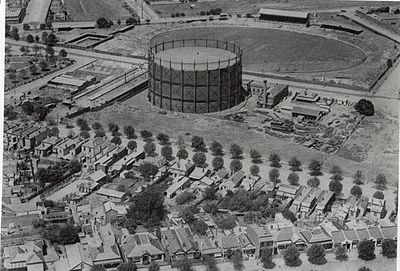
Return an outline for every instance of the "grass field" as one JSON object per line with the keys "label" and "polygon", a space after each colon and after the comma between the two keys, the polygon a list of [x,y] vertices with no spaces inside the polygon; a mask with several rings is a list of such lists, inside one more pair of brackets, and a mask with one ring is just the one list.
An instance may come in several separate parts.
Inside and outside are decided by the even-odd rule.
{"label": "grass field", "polygon": [[287,0],[283,1],[277,0],[220,0],[218,1],[199,1],[195,3],[196,6],[193,10],[191,7],[192,3],[178,3],[174,2],[169,4],[157,4],[157,2],[152,2],[151,6],[154,10],[157,13],[162,17],[170,17],[172,14],[184,12],[186,16],[191,16],[199,14],[202,11],[206,11],[217,8],[221,8],[223,12],[234,14],[239,13],[239,14],[256,13],[261,8],[289,9],[290,10],[311,10],[338,9],[347,7],[364,6],[384,6],[393,4],[393,2],[363,1],[321,0]]}
{"label": "grass field", "polygon": [[310,72],[332,70],[340,70],[355,66],[362,63],[366,59],[366,55],[359,49],[349,44],[340,41],[319,36],[287,31],[283,31],[272,29],[266,29],[242,27],[199,27],[170,31],[160,35],[160,40],[167,39],[202,38],[206,38],[224,40],[238,44],[244,50],[243,59],[244,69],[253,71],[278,72]]}
{"label": "grass field", "polygon": [[130,13],[123,7],[123,0],[106,1],[108,0],[65,0],[67,9],[73,21],[96,21],[98,18],[103,17],[107,18],[109,20],[125,19],[130,17]]}

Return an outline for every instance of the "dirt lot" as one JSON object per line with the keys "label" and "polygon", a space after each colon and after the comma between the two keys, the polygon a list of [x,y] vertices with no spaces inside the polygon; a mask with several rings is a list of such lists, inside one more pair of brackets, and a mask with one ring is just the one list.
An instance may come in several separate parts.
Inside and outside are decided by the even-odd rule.
{"label": "dirt lot", "polygon": [[[162,132],[169,134],[171,138],[176,140],[179,135],[182,135],[188,143],[193,135],[203,136],[208,143],[214,140],[222,141],[224,146],[229,146],[233,143],[239,143],[243,148],[245,153],[248,153],[251,148],[259,149],[262,153],[263,157],[267,157],[274,152],[278,153],[286,161],[293,156],[297,156],[304,164],[308,164],[312,158],[324,160],[325,171],[329,171],[330,167],[335,164],[341,166],[345,175],[352,176],[357,169],[366,170],[371,173],[382,172],[387,174],[390,183],[397,184],[398,179],[394,177],[399,170],[394,166],[397,160],[373,158],[380,163],[374,163],[375,160],[357,161],[352,160],[348,157],[344,157],[339,155],[327,155],[317,151],[290,142],[286,140],[248,129],[246,124],[235,122],[227,121],[212,117],[203,115],[194,115],[173,113],[166,112],[154,107],[148,103],[146,98],[147,92],[145,91],[127,100],[120,104],[115,104],[102,110],[101,112],[89,112],[82,116],[88,119],[89,124],[97,121],[101,122],[105,128],[109,122],[115,122],[122,127],[126,125],[131,125],[138,131],[146,129],[156,134]],[[376,141],[381,143],[385,150],[389,146],[394,146],[393,142],[388,142],[377,135]],[[382,117],[377,115],[377,119],[382,121]],[[383,133],[390,134],[389,130]],[[392,132],[395,126],[391,126]],[[378,152],[379,148],[374,149]],[[392,158],[396,157],[393,153]]]}
{"label": "dirt lot", "polygon": [[96,21],[99,17],[104,17],[110,20],[123,19],[130,17],[130,13],[123,7],[123,1],[121,0],[112,1],[102,0],[66,0],[66,6],[69,13],[73,21]]}

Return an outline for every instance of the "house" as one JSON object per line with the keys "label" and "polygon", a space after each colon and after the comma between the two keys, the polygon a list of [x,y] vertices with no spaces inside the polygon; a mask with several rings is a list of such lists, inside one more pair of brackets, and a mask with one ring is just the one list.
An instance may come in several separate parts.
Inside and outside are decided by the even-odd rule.
{"label": "house", "polygon": [[196,181],[200,180],[204,177],[210,173],[210,171],[204,168],[199,167],[195,167],[193,171],[192,171],[188,177],[194,181]]}
{"label": "house", "polygon": [[202,256],[210,256],[216,258],[222,258],[223,256],[222,250],[218,244],[217,240],[212,236],[211,238],[207,237],[197,238],[197,242],[199,245],[200,251]]}
{"label": "house", "polygon": [[90,250],[88,246],[79,243],[69,245],[65,245],[65,256],[60,258],[54,265],[56,271],[84,270],[88,270],[95,265],[94,264],[90,254]]}
{"label": "house", "polygon": [[370,198],[368,203],[367,210],[368,211],[369,211],[371,215],[377,219],[382,219],[386,214],[386,200],[382,199],[372,198]]}
{"label": "house", "polygon": [[368,226],[364,221],[359,218],[355,218],[357,219],[353,219],[345,223],[345,228],[350,229],[359,229],[366,228]]}
{"label": "house", "polygon": [[36,241],[27,241],[21,245],[6,247],[2,248],[4,249],[2,257],[3,263],[4,268],[8,270],[17,270],[40,271],[45,271],[44,249],[45,243],[41,240]]}
{"label": "house", "polygon": [[178,176],[176,177],[175,177],[171,184],[166,191],[166,197],[168,198],[172,198],[176,195],[178,191],[182,191],[190,186],[190,179],[187,177]]}
{"label": "house", "polygon": [[297,193],[303,189],[305,187],[301,186],[296,186],[288,184],[281,184],[278,189],[276,195],[281,198],[284,199],[288,198],[293,199],[296,197]]}
{"label": "house", "polygon": [[95,192],[99,195],[104,196],[108,199],[108,200],[116,202],[121,202],[127,199],[127,194],[126,192],[122,192],[107,188],[101,187],[100,189]]}
{"label": "house", "polygon": [[200,252],[198,245],[194,239],[191,231],[189,226],[185,226],[181,227],[177,226],[175,227],[161,228],[161,237],[162,243],[168,253],[169,256],[172,261],[178,260],[184,257],[193,258]]}
{"label": "house", "polygon": [[225,168],[221,168],[211,176],[211,179],[214,180],[215,183],[219,185],[220,184],[229,176],[229,171]]}
{"label": "house", "polygon": [[57,145],[59,142],[63,140],[63,139],[56,137],[49,137],[45,139],[35,148],[35,155],[37,155],[41,157],[46,157],[50,155],[53,151],[53,146]]}
{"label": "house", "polygon": [[54,152],[55,152],[57,157],[62,159],[71,160],[81,153],[82,147],[81,147],[83,143],[79,137],[80,136],[77,136],[73,138],[65,138],[61,141],[56,144],[53,148]]}
{"label": "house", "polygon": [[153,234],[148,232],[138,233],[132,235],[131,234],[122,236],[121,241],[121,247],[123,252],[125,256],[126,261],[133,262],[137,264],[148,264],[153,261],[163,261],[165,258],[165,254],[162,247],[160,242],[157,237]]}
{"label": "house", "polygon": [[230,180],[233,184],[235,188],[239,187],[242,181],[246,176],[243,171],[240,171],[242,170],[236,172],[231,176]]}
{"label": "house", "polygon": [[382,242],[384,238],[382,233],[380,227],[376,226],[373,226],[368,228],[368,231],[371,237],[375,242],[376,247],[377,246],[381,246]]}
{"label": "house", "polygon": [[254,259],[255,259],[255,253],[257,249],[255,245],[251,239],[250,239],[246,233],[242,232],[243,233],[239,233],[237,237],[239,241],[240,246],[245,260]]}
{"label": "house", "polygon": [[289,209],[295,214],[297,214],[298,218],[300,216],[300,212],[299,214],[303,202],[310,193],[311,193],[312,189],[311,187],[302,187],[304,188],[300,189],[299,190],[291,205]]}
{"label": "house", "polygon": [[278,253],[280,254],[289,246],[293,245],[297,247],[300,251],[304,251],[306,248],[306,244],[304,240],[301,236],[297,231],[295,227],[284,227],[286,228],[281,228],[274,232],[274,236]]}
{"label": "house", "polygon": [[300,231],[300,234],[304,237],[307,242],[307,246],[310,246],[314,244],[318,244],[324,246],[325,249],[332,249],[333,245],[333,242],[331,237],[330,237],[321,230],[321,228],[317,227],[311,230],[306,230]]}
{"label": "house", "polygon": [[98,137],[88,141],[82,145],[82,152],[88,156],[91,157],[96,155],[100,153],[110,145],[110,144],[106,137],[104,138]]}
{"label": "house", "polygon": [[125,217],[128,211],[128,207],[125,205],[118,205],[112,202],[107,202],[103,204],[104,210],[104,219],[105,217],[103,224],[114,223],[118,218]]}
{"label": "house", "polygon": [[238,238],[235,234],[231,234],[229,235],[225,235],[221,237],[221,246],[223,251],[224,257],[228,257],[232,255],[235,251],[237,251],[241,249]]}
{"label": "house", "polygon": [[[274,247],[274,243],[273,234],[266,228],[268,227],[262,227],[255,224],[250,224],[252,225],[247,226],[247,233],[250,238],[251,239],[253,244],[255,244],[256,248],[255,255],[257,259],[261,254],[261,252],[264,248],[269,247]],[[274,249],[275,255],[276,253],[276,249]]]}
{"label": "house", "polygon": [[342,231],[345,237],[345,239],[349,242],[351,242],[350,247],[349,247],[346,242],[346,246],[348,249],[352,249],[356,247],[357,247],[357,245],[360,240],[355,230],[356,229],[346,229]]}
{"label": "house", "polygon": [[168,170],[173,178],[180,176],[185,176],[189,169],[195,165],[193,164],[189,164],[188,165],[187,160],[180,160],[173,162],[173,163],[169,168]]}
{"label": "house", "polygon": [[95,161],[93,163],[94,169],[97,170],[101,170],[107,173],[112,165],[122,158],[127,155],[128,151],[127,148],[119,147],[114,147],[114,148],[105,154]]}
{"label": "house", "polygon": [[247,191],[249,191],[254,188],[255,184],[257,183],[260,178],[259,177],[255,177],[251,176],[250,178],[244,178],[241,183],[240,186],[242,188],[246,190]]}
{"label": "house", "polygon": [[300,216],[302,217],[306,217],[310,215],[314,209],[314,208],[316,205],[318,199],[320,198],[324,191],[322,189],[318,188],[312,188],[312,189],[308,195],[303,199],[300,210]]}

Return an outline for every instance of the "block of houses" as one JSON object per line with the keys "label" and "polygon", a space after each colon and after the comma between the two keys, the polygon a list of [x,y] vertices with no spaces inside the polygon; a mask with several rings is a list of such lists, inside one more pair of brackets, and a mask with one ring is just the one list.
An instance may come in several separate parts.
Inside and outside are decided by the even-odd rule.
{"label": "block of houses", "polygon": [[22,148],[29,149],[33,149],[36,145],[40,145],[40,144],[44,139],[50,135],[51,130],[47,127],[44,126],[40,127],[35,126],[25,131],[21,134],[20,141],[20,147]]}
{"label": "block of houses", "polygon": [[107,173],[112,165],[122,158],[127,155],[128,151],[127,148],[119,147],[115,147],[117,148],[113,148],[110,152],[108,152],[95,161],[93,163],[94,169],[97,170],[101,170]]}
{"label": "block of houses", "polygon": [[356,232],[358,237],[360,241],[367,240],[372,240],[372,239],[369,233],[368,228],[363,228],[365,229],[356,229]]}
{"label": "block of houses", "polygon": [[82,149],[81,146],[83,142],[81,141],[79,137],[75,137],[73,138],[65,138],[60,141],[56,144],[54,145],[53,150],[57,157],[63,159],[70,160],[74,158],[79,154],[80,154]]}
{"label": "block of houses", "polygon": [[200,252],[198,245],[194,238],[189,226],[185,226],[181,227],[179,226],[175,226],[177,227],[161,228],[161,240],[163,245],[169,256],[172,261],[179,260],[186,256],[187,258],[191,259],[195,257],[195,255],[199,254]]}
{"label": "block of houses", "polygon": [[322,231],[321,228],[317,227],[311,230],[306,230],[300,231],[300,233],[304,238],[308,247],[314,244],[318,244],[324,246],[325,249],[332,249],[333,245],[333,243],[332,238]]}
{"label": "block of houses", "polygon": [[35,147],[35,154],[41,157],[46,157],[53,153],[53,147],[63,140],[62,138],[54,137],[49,137],[45,139],[39,144],[39,145]]}
{"label": "block of houses", "polygon": [[117,202],[121,202],[127,199],[127,193],[125,192],[123,192],[112,189],[101,187],[100,189],[96,191],[96,194],[103,196],[104,196],[110,201]]}
{"label": "block of houses", "polygon": [[367,210],[368,211],[369,211],[371,215],[377,219],[380,219],[384,217],[385,214],[386,216],[386,200],[384,199],[370,198],[368,203]]}
{"label": "block of houses", "polygon": [[121,247],[126,261],[133,262],[137,264],[142,264],[146,265],[153,261],[165,261],[165,254],[161,244],[157,237],[153,234],[148,232],[139,233],[126,235],[121,237]]}
{"label": "block of houses", "polygon": [[312,189],[308,195],[303,199],[300,210],[300,217],[306,217],[310,215],[316,205],[318,199],[320,198],[324,191],[322,189],[318,188],[312,188]]}
{"label": "block of houses", "polygon": [[273,234],[269,231],[267,227],[262,227],[258,225],[254,224],[252,224],[247,226],[247,233],[256,247],[255,255],[257,259],[261,254],[261,252],[264,248],[269,247],[273,248],[274,246],[274,241]]}
{"label": "block of houses", "polygon": [[178,193],[176,192],[182,191],[190,186],[191,181],[188,177],[178,176],[174,178],[171,185],[167,188],[166,193],[166,197],[168,198],[172,198]]}
{"label": "block of houses", "polygon": [[373,226],[368,228],[368,231],[372,239],[373,240],[374,240],[376,246],[381,246],[382,242],[384,238],[383,234],[379,226]]}
{"label": "block of houses", "polygon": [[117,161],[113,164],[109,170],[113,174],[114,171],[121,172],[126,169],[130,168],[139,161],[143,159],[145,159],[145,155],[144,151],[139,151],[137,148],[136,150],[128,152],[128,154]]}
{"label": "block of houses", "polygon": [[85,142],[82,146],[82,152],[88,156],[90,156],[88,157],[94,156],[100,153],[110,145],[110,144],[107,138],[106,137],[104,138],[98,137]]}
{"label": "block of houses", "polygon": [[295,214],[299,214],[296,216],[299,216],[303,201],[305,200],[309,193],[310,194],[312,190],[312,188],[310,187],[304,187],[303,189],[299,190],[299,191],[293,201],[292,204],[289,209]]}
{"label": "block of houses", "polygon": [[40,271],[44,271],[45,269],[44,250],[43,252],[44,245],[44,241],[41,240],[37,241],[27,241],[21,245],[6,247],[3,248],[3,253],[2,257],[3,263],[4,268],[8,270],[17,270]]}
{"label": "block of houses", "polygon": [[321,196],[317,201],[317,203],[315,209],[315,213],[318,214],[325,214],[330,208],[334,200],[334,193],[331,191],[325,191],[325,189]]}

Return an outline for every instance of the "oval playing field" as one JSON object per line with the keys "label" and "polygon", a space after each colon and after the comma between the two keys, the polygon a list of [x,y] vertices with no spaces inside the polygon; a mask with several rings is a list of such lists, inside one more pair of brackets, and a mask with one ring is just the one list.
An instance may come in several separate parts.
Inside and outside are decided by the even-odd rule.
{"label": "oval playing field", "polygon": [[341,70],[354,67],[364,62],[366,58],[365,53],[356,47],[341,41],[320,36],[289,31],[270,29],[243,27],[197,27],[174,30],[163,33],[156,38],[161,39],[179,39],[202,38],[223,40],[237,44],[243,49],[243,65],[245,70],[254,71],[275,72],[285,73],[302,72],[319,72]]}

